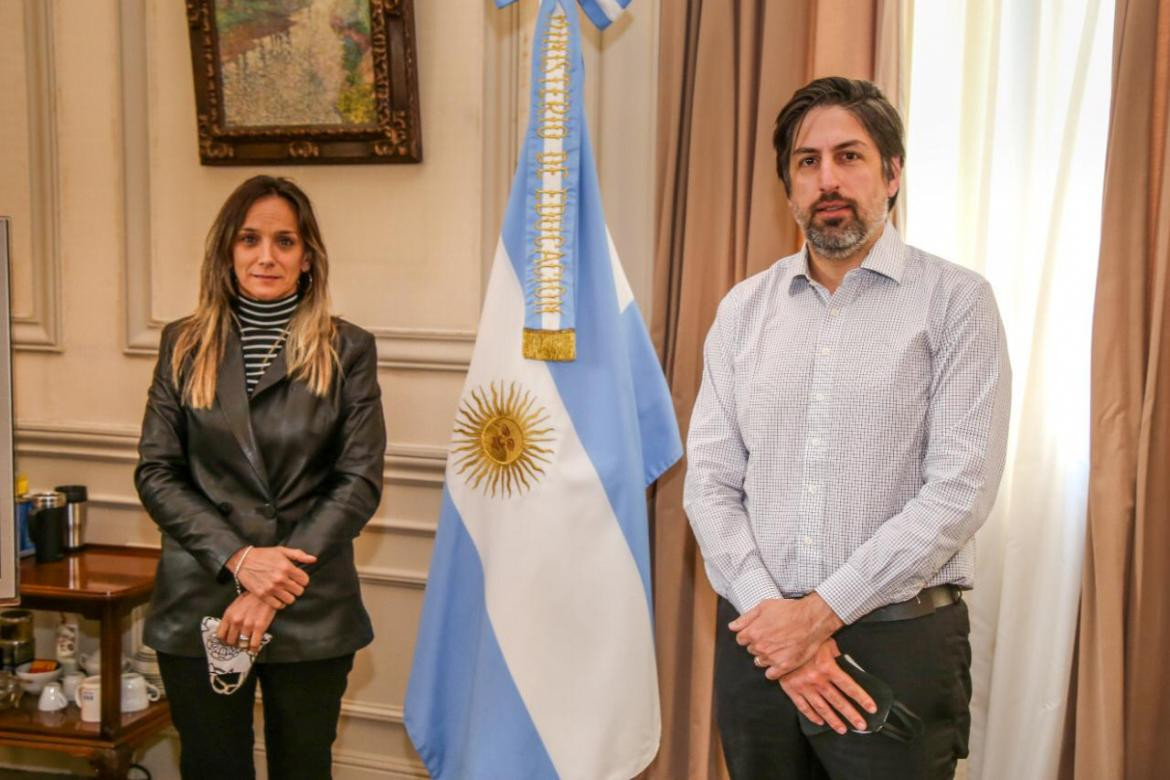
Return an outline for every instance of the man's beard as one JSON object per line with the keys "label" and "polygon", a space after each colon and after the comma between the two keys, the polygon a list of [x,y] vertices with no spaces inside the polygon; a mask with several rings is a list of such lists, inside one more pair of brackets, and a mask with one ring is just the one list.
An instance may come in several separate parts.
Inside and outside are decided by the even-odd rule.
{"label": "man's beard", "polygon": [[[871,219],[859,209],[856,202],[836,196],[824,196],[811,206],[810,211],[797,213],[797,220],[805,235],[806,241],[824,258],[832,260],[846,259],[880,232],[888,215],[888,208],[881,208],[882,213]],[[837,218],[830,220],[836,225],[818,225],[815,220],[818,206],[830,202],[845,202],[854,217],[843,226],[840,225],[841,219]]]}

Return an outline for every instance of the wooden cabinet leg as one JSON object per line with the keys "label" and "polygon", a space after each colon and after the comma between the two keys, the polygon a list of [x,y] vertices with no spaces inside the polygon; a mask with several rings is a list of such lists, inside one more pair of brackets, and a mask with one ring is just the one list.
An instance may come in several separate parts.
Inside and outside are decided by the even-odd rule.
{"label": "wooden cabinet leg", "polygon": [[100,625],[101,633],[100,642],[101,652],[100,729],[103,737],[112,740],[116,740],[121,729],[121,676],[123,671],[122,644],[122,615],[114,603],[108,602],[103,606]]}
{"label": "wooden cabinet leg", "polygon": [[117,748],[97,752],[91,756],[90,763],[95,769],[100,780],[125,780],[130,767],[132,755],[130,748]]}

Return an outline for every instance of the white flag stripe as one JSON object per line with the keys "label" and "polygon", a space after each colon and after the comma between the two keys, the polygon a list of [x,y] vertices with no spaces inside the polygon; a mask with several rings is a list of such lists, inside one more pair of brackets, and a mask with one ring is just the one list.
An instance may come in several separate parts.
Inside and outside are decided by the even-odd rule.
{"label": "white flag stripe", "polygon": [[623,313],[634,300],[633,292],[623,268],[610,231],[607,225],[606,234],[617,298],[619,313]]}
{"label": "white flag stripe", "polygon": [[[660,730],[652,624],[638,568],[590,459],[578,437],[545,362],[522,359],[520,336],[524,317],[523,290],[501,242],[489,284],[479,338],[497,348],[477,352],[468,373],[468,388],[515,380],[539,400],[556,431],[555,460],[532,490],[506,498],[489,498],[448,467],[448,489],[483,562],[487,609],[507,665],[555,767],[563,778],[630,778],[652,761]],[[613,765],[614,756],[627,757],[628,763]]]}
{"label": "white flag stripe", "polygon": [[615,0],[596,0],[598,6],[611,22],[615,20],[624,10],[622,6]]}

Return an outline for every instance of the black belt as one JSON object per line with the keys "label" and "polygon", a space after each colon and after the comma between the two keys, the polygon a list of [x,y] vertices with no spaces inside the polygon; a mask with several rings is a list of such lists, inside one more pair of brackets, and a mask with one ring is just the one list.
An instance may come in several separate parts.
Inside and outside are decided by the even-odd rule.
{"label": "black belt", "polygon": [[907,620],[929,615],[942,608],[953,604],[960,600],[962,591],[956,586],[951,584],[944,584],[926,588],[913,598],[905,601],[888,605],[874,610],[860,618],[855,622],[883,622]]}

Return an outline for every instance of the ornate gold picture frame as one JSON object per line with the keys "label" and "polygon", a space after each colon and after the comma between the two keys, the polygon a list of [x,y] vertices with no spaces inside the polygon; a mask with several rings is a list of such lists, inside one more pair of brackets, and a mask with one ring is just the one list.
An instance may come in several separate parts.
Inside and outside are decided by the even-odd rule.
{"label": "ornate gold picture frame", "polygon": [[422,161],[413,7],[413,0],[186,0],[195,89],[200,160],[206,165],[404,163]]}

